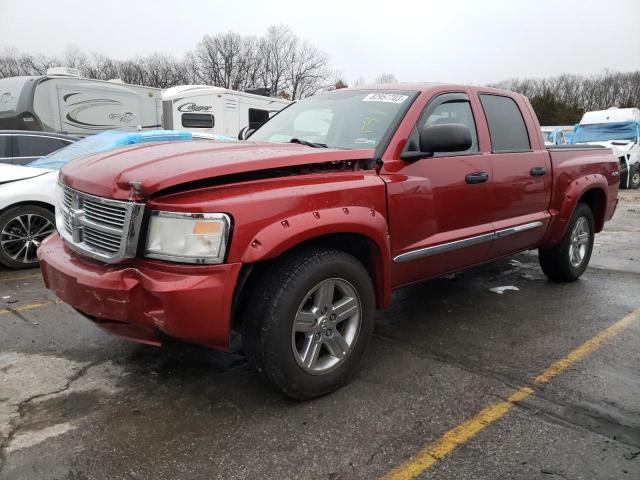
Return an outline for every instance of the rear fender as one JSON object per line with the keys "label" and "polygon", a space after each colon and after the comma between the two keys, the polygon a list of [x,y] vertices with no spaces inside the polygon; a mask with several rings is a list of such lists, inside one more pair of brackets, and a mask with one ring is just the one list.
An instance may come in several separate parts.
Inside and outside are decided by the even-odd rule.
{"label": "rear fender", "polygon": [[545,240],[541,246],[543,248],[550,248],[558,244],[564,235],[568,226],[574,211],[580,201],[592,191],[597,191],[597,195],[602,197],[602,205],[596,204],[590,205],[593,211],[595,222],[596,232],[602,230],[605,219],[605,212],[607,208],[608,202],[607,194],[609,186],[606,177],[601,174],[590,174],[571,181],[562,194],[563,200],[561,206],[555,213],[552,211],[552,219]]}
{"label": "rear fender", "polygon": [[371,269],[376,292],[378,306],[383,307],[390,303],[390,243],[387,223],[383,215],[374,209],[360,206],[351,206],[313,211],[288,217],[279,222],[268,225],[256,234],[241,256],[242,263],[248,264],[276,258],[296,246],[322,236],[343,233],[357,234],[367,238],[371,246]]}

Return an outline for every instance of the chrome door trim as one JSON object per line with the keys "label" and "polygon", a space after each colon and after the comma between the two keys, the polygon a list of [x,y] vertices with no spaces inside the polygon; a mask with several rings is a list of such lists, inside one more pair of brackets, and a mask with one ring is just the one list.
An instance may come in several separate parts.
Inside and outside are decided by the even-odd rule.
{"label": "chrome door trim", "polygon": [[394,257],[394,263],[402,263],[433,255],[450,251],[482,243],[493,240],[495,237],[495,232],[489,233],[437,245],[423,248],[404,253]]}
{"label": "chrome door trim", "polygon": [[536,221],[525,224],[496,231],[496,238],[501,238],[510,235],[537,228],[544,224],[540,221]]}
{"label": "chrome door trim", "polygon": [[394,263],[402,263],[419,259],[441,253],[443,253],[479,244],[510,235],[537,228],[544,224],[540,221],[536,221],[525,224],[467,238],[411,251],[398,255],[393,259]]}

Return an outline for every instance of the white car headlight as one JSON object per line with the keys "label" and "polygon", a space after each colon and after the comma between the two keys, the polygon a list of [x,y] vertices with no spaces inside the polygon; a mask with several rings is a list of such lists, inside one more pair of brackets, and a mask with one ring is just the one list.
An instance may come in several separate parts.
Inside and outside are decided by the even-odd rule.
{"label": "white car headlight", "polygon": [[151,211],[147,235],[145,253],[146,257],[184,263],[217,264],[223,263],[231,224],[230,218],[227,214],[212,213],[196,214],[160,211]]}
{"label": "white car headlight", "polygon": [[56,227],[59,232],[64,229],[64,220],[62,211],[64,207],[64,192],[63,187],[60,181],[58,180],[55,190],[55,211]]}

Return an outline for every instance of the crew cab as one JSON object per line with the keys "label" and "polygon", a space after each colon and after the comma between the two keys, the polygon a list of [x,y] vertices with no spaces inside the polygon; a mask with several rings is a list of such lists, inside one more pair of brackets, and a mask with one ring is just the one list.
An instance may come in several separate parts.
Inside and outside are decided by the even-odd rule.
{"label": "crew cab", "polygon": [[345,383],[363,355],[373,327],[375,309],[390,305],[392,290],[526,250],[538,249],[542,270],[553,281],[574,281],[585,271],[593,248],[594,236],[613,215],[617,204],[619,164],[609,149],[591,146],[545,147],[539,125],[530,103],[520,94],[496,89],[438,84],[399,84],[338,90],[293,103],[256,130],[247,141],[235,143],[198,142],[132,146],[75,160],[61,168],[56,233],[45,240],[37,251],[45,283],[60,298],[102,328],[133,341],[159,346],[166,336],[219,349],[228,349],[231,330],[242,333],[243,348],[251,365],[276,388],[293,398],[310,398],[330,392]]}

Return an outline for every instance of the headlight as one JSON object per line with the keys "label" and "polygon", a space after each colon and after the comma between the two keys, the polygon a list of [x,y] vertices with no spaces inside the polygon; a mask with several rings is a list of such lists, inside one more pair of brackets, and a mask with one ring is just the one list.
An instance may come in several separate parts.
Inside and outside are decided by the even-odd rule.
{"label": "headlight", "polygon": [[225,214],[212,213],[198,214],[158,211],[151,211],[147,235],[145,254],[146,257],[186,263],[217,264],[223,262],[230,228],[230,217]]}
{"label": "headlight", "polygon": [[58,178],[57,185],[55,191],[55,211],[56,227],[58,231],[62,231],[64,228],[64,219],[63,215],[64,201],[64,192],[62,184]]}

